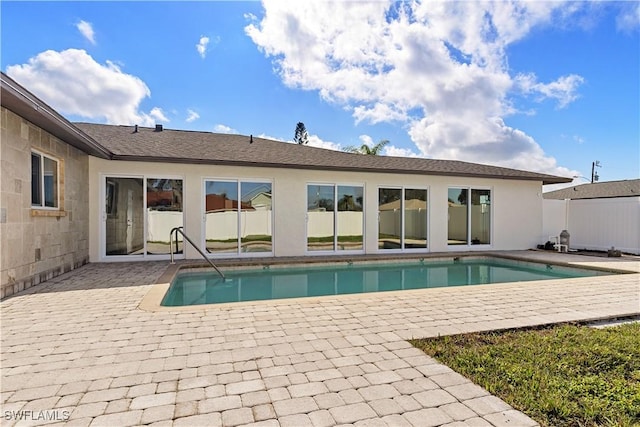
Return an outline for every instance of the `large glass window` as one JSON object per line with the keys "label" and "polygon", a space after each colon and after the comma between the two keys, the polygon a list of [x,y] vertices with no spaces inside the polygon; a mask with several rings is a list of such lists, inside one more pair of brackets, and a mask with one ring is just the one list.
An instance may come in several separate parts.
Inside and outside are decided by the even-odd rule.
{"label": "large glass window", "polygon": [[427,189],[397,188],[380,188],[378,193],[379,215],[378,244],[379,249],[427,249],[427,226],[428,220],[427,197]]}
{"label": "large glass window", "polygon": [[205,185],[205,236],[207,252],[215,254],[230,254],[262,252],[272,252],[272,184],[268,182],[230,181],[206,180]]}
{"label": "large glass window", "polygon": [[32,193],[32,207],[59,208],[59,170],[58,161],[41,153],[31,152],[31,169],[32,183],[31,187]]}
{"label": "large glass window", "polygon": [[364,204],[364,190],[362,186],[309,184],[307,188],[307,251],[340,251],[363,250],[364,246],[363,232],[364,226],[363,208]]}
{"label": "large glass window", "polygon": [[448,192],[449,211],[448,230],[448,241],[449,245],[464,245],[491,244],[491,190],[485,189],[450,188]]}

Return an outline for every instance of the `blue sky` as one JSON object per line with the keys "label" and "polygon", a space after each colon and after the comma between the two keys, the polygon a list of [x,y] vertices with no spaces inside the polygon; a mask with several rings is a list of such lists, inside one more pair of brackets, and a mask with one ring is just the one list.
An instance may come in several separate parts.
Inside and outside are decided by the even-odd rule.
{"label": "blue sky", "polygon": [[312,145],[336,149],[389,139],[385,154],[462,160],[590,179],[592,161],[599,160],[602,166],[598,171],[602,181],[640,178],[640,2],[431,2],[415,3],[310,1],[301,3],[275,1],[255,2],[1,2],[1,69],[73,121],[149,125],[162,122],[166,128],[238,133],[292,141],[297,121],[305,122]]}

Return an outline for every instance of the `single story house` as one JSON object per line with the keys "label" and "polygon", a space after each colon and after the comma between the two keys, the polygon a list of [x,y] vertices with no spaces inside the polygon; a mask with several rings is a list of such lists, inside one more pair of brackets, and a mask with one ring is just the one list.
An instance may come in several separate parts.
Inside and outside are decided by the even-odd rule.
{"label": "single story house", "polygon": [[551,236],[558,235],[563,228],[570,232],[570,248],[605,251],[613,247],[627,253],[640,254],[640,179],[634,179],[583,184],[550,192],[544,193],[543,212],[545,235]]}
{"label": "single story house", "polygon": [[[571,182],[570,178],[458,161],[361,155],[280,142],[251,136],[164,129],[161,124],[153,128],[82,123],[72,123],[8,76],[2,73],[1,147],[1,292],[2,298],[88,262],[128,261],[169,259],[169,230],[178,226],[212,258],[311,256],[321,254],[387,254],[487,250],[517,250],[535,247],[542,235],[542,184]],[[196,250],[180,242],[178,258],[196,259],[200,256]]]}

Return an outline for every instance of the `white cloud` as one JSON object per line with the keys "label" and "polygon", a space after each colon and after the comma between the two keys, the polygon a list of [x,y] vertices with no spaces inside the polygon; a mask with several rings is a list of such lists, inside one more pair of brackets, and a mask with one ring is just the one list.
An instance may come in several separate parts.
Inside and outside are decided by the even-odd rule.
{"label": "white cloud", "polygon": [[167,122],[171,121],[166,117],[166,115],[162,109],[158,107],[155,107],[150,111],[149,116],[152,118],[157,122]]}
{"label": "white cloud", "polygon": [[627,2],[620,4],[622,5],[622,9],[620,13],[616,19],[616,23],[618,30],[625,32],[629,32],[640,29],[640,3],[636,2]]}
{"label": "white cloud", "polygon": [[7,66],[7,74],[20,83],[61,113],[79,116],[96,120],[103,120],[110,124],[153,126],[163,110],[155,109],[148,114],[139,110],[140,103],[152,94],[146,84],[138,77],[124,73],[113,61],[107,61],[104,65],[97,63],[85,50],[69,49],[61,52],[50,50],[43,52],[32,58],[26,64]]}
{"label": "white cloud", "polygon": [[368,135],[364,134],[359,136],[359,139],[362,143],[368,145],[366,146],[372,147],[374,144],[373,139]]}
{"label": "white cloud", "polygon": [[384,155],[390,156],[401,157],[421,157],[419,154],[409,149],[404,148],[396,147],[392,145],[390,146],[388,145],[384,147]]}
{"label": "white cloud", "polygon": [[80,20],[76,25],[76,27],[80,32],[90,43],[94,45],[96,44],[95,39],[95,34],[91,23],[87,22],[83,20]]}
{"label": "white cloud", "polygon": [[527,36],[533,28],[567,20],[584,5],[558,2],[393,2],[389,1],[355,2],[303,2],[292,7],[288,3],[276,0],[263,0],[264,17],[245,26],[246,33],[266,56],[271,57],[282,80],[288,87],[317,91],[323,99],[351,110],[356,123],[402,122],[407,128],[410,136],[423,156],[483,162],[559,174],[567,173],[531,137],[505,124],[504,117],[515,113],[510,97],[523,94],[539,100],[552,98],[563,108],[579,96],[577,90],[584,80],[576,74],[558,77],[550,83],[538,82],[534,74],[512,75],[506,54],[508,46]]}
{"label": "white cloud", "polygon": [[341,149],[341,145],[330,141],[326,141],[322,140],[319,136],[315,135],[309,135],[308,146],[316,147],[317,148],[321,148],[340,151]]}
{"label": "white cloud", "polygon": [[577,91],[578,87],[585,82],[583,77],[573,74],[560,77],[556,81],[546,84],[538,82],[535,74],[531,73],[520,74],[515,77],[515,82],[520,86],[522,91],[527,94],[532,93],[538,94],[541,100],[548,98],[558,100],[558,108],[564,108],[570,103],[574,101],[578,98]]}
{"label": "white cloud", "polygon": [[186,119],[186,122],[190,123],[200,118],[200,116],[196,111],[189,109],[187,110],[188,116]]}
{"label": "white cloud", "polygon": [[201,36],[199,40],[198,44],[196,44],[196,48],[200,56],[204,59],[206,56],[207,47],[210,41],[210,38],[205,36]]}
{"label": "white cloud", "polygon": [[238,132],[237,130],[225,125],[221,124],[217,124],[214,128],[214,132],[220,133],[233,134],[237,134]]}

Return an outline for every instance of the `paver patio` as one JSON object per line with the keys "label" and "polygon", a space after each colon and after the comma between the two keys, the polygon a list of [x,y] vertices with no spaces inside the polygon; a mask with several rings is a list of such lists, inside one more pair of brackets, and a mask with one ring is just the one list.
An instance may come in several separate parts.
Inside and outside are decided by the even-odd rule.
{"label": "paver patio", "polygon": [[[380,426],[537,425],[531,419],[408,344],[405,339],[568,321],[577,321],[640,313],[640,274],[408,291],[196,307],[185,310],[148,312],[137,306],[166,268],[167,262],[91,264],[1,301],[2,425],[28,425],[56,423],[36,416],[53,416],[69,425],[235,426],[249,424],[269,426],[333,425]],[[536,260],[560,260],[640,272],[640,264],[637,260],[597,258],[528,251],[516,254]]]}

